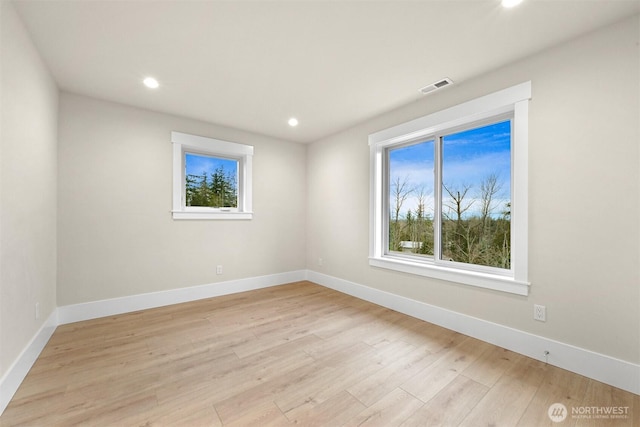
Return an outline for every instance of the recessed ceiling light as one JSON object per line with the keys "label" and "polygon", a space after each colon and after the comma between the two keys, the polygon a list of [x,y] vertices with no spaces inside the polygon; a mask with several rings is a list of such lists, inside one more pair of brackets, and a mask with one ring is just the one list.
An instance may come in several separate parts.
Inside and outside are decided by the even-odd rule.
{"label": "recessed ceiling light", "polygon": [[159,87],[159,83],[155,78],[151,77],[148,77],[143,80],[143,84],[147,87],[153,89],[155,89]]}
{"label": "recessed ceiling light", "polygon": [[294,127],[298,125],[299,123],[297,119],[293,117],[288,120],[288,122],[289,126]]}
{"label": "recessed ceiling light", "polygon": [[511,8],[516,6],[520,4],[524,0],[502,0],[501,5],[506,8]]}

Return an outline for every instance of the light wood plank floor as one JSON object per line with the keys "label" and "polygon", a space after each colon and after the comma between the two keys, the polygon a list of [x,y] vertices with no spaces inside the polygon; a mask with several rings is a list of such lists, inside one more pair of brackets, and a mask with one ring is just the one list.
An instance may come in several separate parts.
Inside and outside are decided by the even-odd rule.
{"label": "light wood plank floor", "polygon": [[[640,397],[506,350],[308,282],[298,283],[61,326],[59,326],[0,419],[1,426],[25,425],[34,426],[258,426],[295,424],[305,426],[582,426],[640,426]],[[627,407],[627,419],[573,418],[572,407],[611,407]],[[563,403],[570,413],[565,422],[554,424],[547,415],[550,404]]]}

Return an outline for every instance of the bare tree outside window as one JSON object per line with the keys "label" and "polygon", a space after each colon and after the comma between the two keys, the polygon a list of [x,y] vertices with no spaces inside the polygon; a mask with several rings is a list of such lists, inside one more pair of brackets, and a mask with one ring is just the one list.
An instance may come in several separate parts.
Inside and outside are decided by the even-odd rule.
{"label": "bare tree outside window", "polygon": [[[433,257],[438,250],[441,260],[508,269],[510,268],[511,223],[510,219],[511,129],[510,119],[500,122],[441,136],[437,143],[441,144],[441,200],[433,200],[435,148],[436,141],[432,140],[389,149],[389,252],[394,252]],[[439,206],[441,248],[435,248],[434,223],[435,206]]]}

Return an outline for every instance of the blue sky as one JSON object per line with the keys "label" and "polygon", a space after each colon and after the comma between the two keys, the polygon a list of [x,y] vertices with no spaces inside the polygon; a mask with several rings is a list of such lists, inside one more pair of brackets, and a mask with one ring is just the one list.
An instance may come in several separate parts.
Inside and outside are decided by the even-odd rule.
{"label": "blue sky", "polygon": [[187,153],[185,155],[185,167],[187,175],[202,175],[204,171],[209,177],[218,167],[223,166],[226,173],[231,171],[235,174],[237,174],[237,161],[227,159]]}
{"label": "blue sky", "polygon": [[[473,201],[478,195],[480,184],[489,174],[496,174],[501,189],[494,204],[497,213],[501,212],[510,198],[510,173],[511,162],[510,143],[511,121],[505,121],[445,136],[443,143],[443,183],[450,189],[460,189],[471,184],[466,200]],[[391,183],[398,177],[402,180],[406,177],[411,188],[423,188],[427,198],[428,211],[433,212],[433,189],[434,143],[432,140],[392,150],[390,156]],[[417,201],[413,195],[404,203],[402,210],[403,214],[408,209],[416,209]],[[480,205],[476,201],[469,212]]]}

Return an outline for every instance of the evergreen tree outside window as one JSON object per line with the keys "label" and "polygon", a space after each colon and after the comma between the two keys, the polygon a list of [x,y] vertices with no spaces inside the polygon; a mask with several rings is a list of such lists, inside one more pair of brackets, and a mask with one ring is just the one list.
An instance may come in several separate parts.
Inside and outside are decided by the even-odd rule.
{"label": "evergreen tree outside window", "polygon": [[252,219],[252,164],[253,146],[176,132],[172,132],[173,154],[173,208],[172,213],[174,219]]}
{"label": "evergreen tree outside window", "polygon": [[238,180],[238,161],[230,159],[195,154],[186,152],[185,157],[185,182],[186,206],[193,206],[219,208],[237,208],[238,202],[237,184]]}

